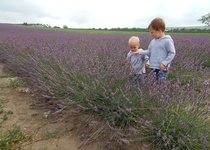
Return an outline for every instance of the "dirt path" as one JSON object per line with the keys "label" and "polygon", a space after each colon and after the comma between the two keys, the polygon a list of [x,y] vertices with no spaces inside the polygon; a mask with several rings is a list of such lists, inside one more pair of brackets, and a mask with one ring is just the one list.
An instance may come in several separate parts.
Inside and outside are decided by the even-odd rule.
{"label": "dirt path", "polygon": [[[27,88],[21,87],[15,88],[11,87],[11,83],[14,78],[5,77],[6,75],[2,70],[3,66],[0,63],[0,103],[3,107],[3,111],[12,111],[14,114],[9,115],[7,120],[0,124],[0,130],[5,131],[11,128],[15,125],[20,126],[22,132],[28,134],[26,135],[31,135],[32,139],[31,141],[27,141],[22,143],[19,149],[24,150],[77,150],[83,141],[75,134],[73,130],[75,124],[71,121],[71,117],[68,121],[64,122],[51,123],[49,118],[44,117],[48,110],[43,107],[39,107],[36,103],[37,103],[32,96],[27,92]],[[88,149],[95,150],[100,149],[96,146],[89,147],[85,148]]]}

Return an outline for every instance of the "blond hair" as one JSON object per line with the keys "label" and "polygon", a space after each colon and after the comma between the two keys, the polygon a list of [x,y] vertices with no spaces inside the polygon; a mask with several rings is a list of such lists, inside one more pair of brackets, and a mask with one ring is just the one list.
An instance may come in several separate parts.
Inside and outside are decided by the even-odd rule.
{"label": "blond hair", "polygon": [[132,36],[128,41],[129,46],[130,45],[135,45],[133,44],[138,45],[140,44],[140,40],[139,37],[135,36]]}

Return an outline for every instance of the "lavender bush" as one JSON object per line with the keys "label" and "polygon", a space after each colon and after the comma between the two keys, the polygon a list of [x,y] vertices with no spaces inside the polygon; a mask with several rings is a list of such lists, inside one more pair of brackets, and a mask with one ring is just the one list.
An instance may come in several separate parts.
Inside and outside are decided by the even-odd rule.
{"label": "lavender bush", "polygon": [[[210,36],[198,35],[172,35],[174,40],[177,53],[169,73],[167,82],[164,84],[157,84],[153,72],[146,74],[141,84],[129,79],[132,77],[129,70],[129,63],[125,60],[128,50],[127,40],[133,35],[126,34],[97,34],[75,33],[42,30],[11,26],[1,24],[0,28],[2,32],[0,36],[0,59],[10,71],[23,79],[32,92],[40,99],[47,99],[56,101],[59,107],[53,109],[60,110],[73,103],[86,110],[93,112],[104,119],[108,128],[113,132],[113,139],[115,139],[120,143],[127,143],[144,140],[149,141],[159,149],[208,149],[209,145],[210,121],[209,117],[210,59]],[[152,37],[147,34],[137,34],[141,39],[141,48],[146,49]]]}

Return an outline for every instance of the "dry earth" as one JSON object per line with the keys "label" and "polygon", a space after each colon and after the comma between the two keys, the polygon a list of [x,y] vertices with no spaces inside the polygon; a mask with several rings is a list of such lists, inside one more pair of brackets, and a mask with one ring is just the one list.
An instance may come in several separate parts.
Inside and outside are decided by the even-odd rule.
{"label": "dry earth", "polygon": [[[107,141],[106,132],[102,134],[104,134],[105,139],[95,140],[97,142],[90,142],[86,139],[81,138],[81,135],[85,135],[85,133],[92,132],[99,137],[102,135],[98,135],[97,130],[94,130],[86,125],[77,124],[83,119],[85,115],[69,111],[67,116],[61,121],[55,121],[59,116],[53,115],[46,118],[48,110],[43,103],[35,99],[30,93],[26,87],[15,87],[10,84],[15,81],[12,80],[19,80],[16,78],[8,78],[6,73],[3,70],[3,66],[4,65],[0,64],[0,106],[3,106],[3,111],[12,111],[14,114],[9,115],[7,120],[0,124],[0,131],[7,131],[16,126],[20,126],[22,132],[26,135],[32,138],[29,140],[25,140],[21,142],[16,150],[103,150],[107,149],[116,150],[141,150],[150,149],[140,145],[144,145],[146,144],[139,143],[126,146],[116,147],[114,143],[111,148],[107,146]],[[102,123],[96,126],[100,129],[100,126],[104,124]],[[3,116],[0,113],[0,123]],[[82,127],[82,130],[79,128]]]}

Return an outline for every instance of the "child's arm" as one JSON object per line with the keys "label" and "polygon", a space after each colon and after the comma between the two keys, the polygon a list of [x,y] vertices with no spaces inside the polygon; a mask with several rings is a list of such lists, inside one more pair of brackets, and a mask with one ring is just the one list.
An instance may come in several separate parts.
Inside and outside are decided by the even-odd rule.
{"label": "child's arm", "polygon": [[127,55],[126,59],[129,63],[130,62],[130,58],[132,54],[132,52],[129,52]]}
{"label": "child's arm", "polygon": [[166,46],[166,48],[168,52],[168,54],[165,60],[163,61],[162,62],[162,66],[163,64],[162,68],[164,65],[164,67],[171,63],[171,62],[174,58],[176,54],[176,52],[173,41],[172,42],[168,42]]}
{"label": "child's arm", "polygon": [[150,53],[149,49],[145,50],[141,49],[138,49],[138,51],[132,53],[137,54],[146,55],[150,55]]}
{"label": "child's arm", "polygon": [[146,60],[146,64],[149,64],[149,57],[146,55],[144,55],[144,59]]}
{"label": "child's arm", "polygon": [[146,55],[144,55],[146,61],[145,66],[146,71],[150,70],[149,69],[149,57]]}

